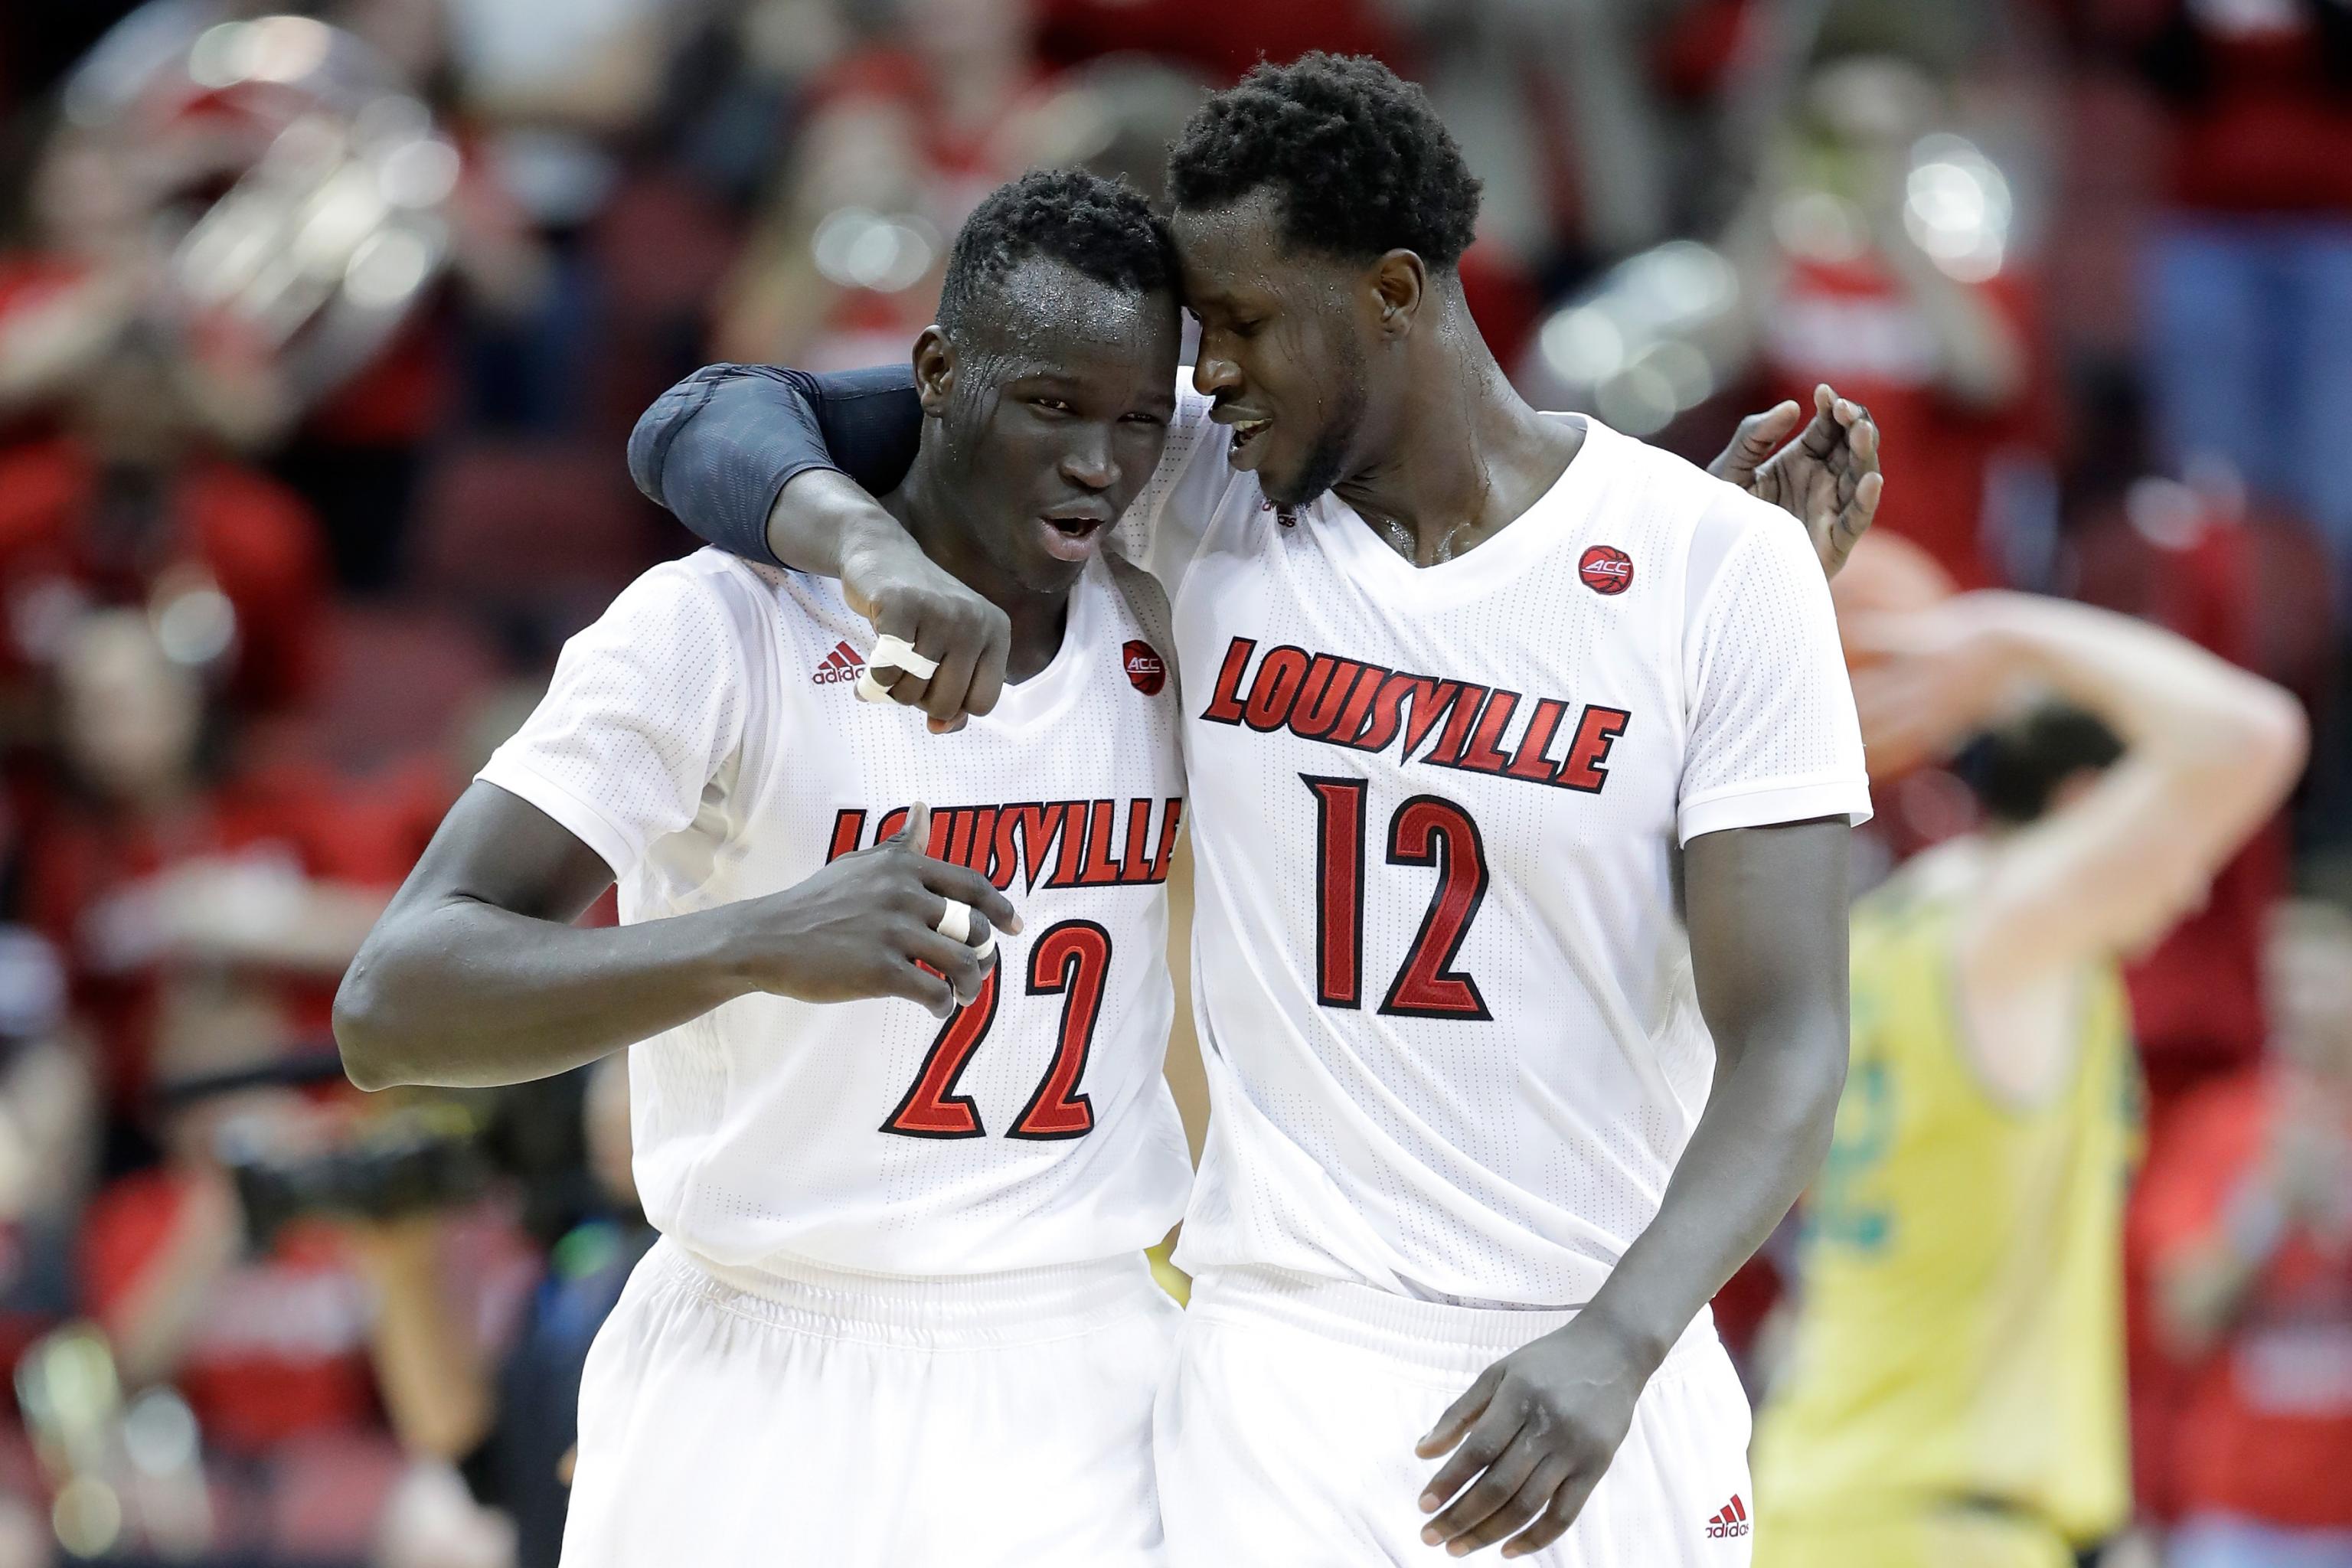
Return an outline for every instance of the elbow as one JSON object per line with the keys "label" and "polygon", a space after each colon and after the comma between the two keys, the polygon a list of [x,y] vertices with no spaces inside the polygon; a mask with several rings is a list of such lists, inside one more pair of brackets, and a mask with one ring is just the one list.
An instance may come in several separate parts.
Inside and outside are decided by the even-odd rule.
{"label": "elbow", "polygon": [[2235,750],[2241,766],[2264,779],[2273,798],[2283,798],[2299,779],[2309,751],[2309,724],[2300,703],[2287,691],[2268,682],[2257,682],[2240,717],[2241,732]]}
{"label": "elbow", "polygon": [[347,1078],[356,1088],[371,1092],[417,1081],[404,1068],[397,1045],[399,1031],[379,975],[364,954],[349,968],[334,997],[331,1020],[333,1035]]}

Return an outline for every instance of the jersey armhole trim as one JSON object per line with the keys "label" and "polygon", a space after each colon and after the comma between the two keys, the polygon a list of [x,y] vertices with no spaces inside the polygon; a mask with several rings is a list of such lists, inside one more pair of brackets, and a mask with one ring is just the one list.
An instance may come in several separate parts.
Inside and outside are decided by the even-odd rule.
{"label": "jersey armhole trim", "polygon": [[476,775],[476,780],[494,785],[539,810],[580,840],[605,862],[616,883],[625,880],[643,857],[643,847],[594,804],[549,776],[511,757],[494,755]]}
{"label": "jersey armhole trim", "polygon": [[1851,827],[1868,821],[1873,814],[1866,779],[1843,772],[1738,784],[1688,797],[1676,805],[1678,842],[1683,845],[1704,834],[1734,828],[1765,826],[1835,816],[1844,816]]}

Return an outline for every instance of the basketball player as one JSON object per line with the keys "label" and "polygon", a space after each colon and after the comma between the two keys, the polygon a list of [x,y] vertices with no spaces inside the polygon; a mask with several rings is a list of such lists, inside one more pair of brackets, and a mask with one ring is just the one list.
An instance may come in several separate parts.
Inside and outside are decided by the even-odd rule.
{"label": "basketball player", "polygon": [[[1179,1359],[1155,1424],[1162,1509],[1177,1568],[1403,1563],[1497,1542],[1550,1563],[1744,1562],[1748,1407],[1704,1307],[1810,1178],[1826,1145],[1845,1057],[1845,859],[1848,826],[1869,811],[1858,736],[1822,574],[1805,538],[1768,504],[1586,418],[1537,414],[1516,397],[1469,319],[1456,267],[1475,223],[1478,187],[1423,96],[1373,62],[1319,56],[1255,72],[1198,112],[1171,155],[1177,245],[1201,353],[1160,467],[1127,523],[1173,601],[1198,865],[1196,999],[1213,1114],[1178,1261],[1196,1277]],[[847,598],[937,663],[891,685],[942,725],[997,700],[992,616],[913,557],[896,522],[825,467],[811,432],[872,428],[882,377],[811,399],[804,376],[719,368],[666,395],[632,440],[638,482],[717,543],[845,579]],[[1832,512],[1875,493],[1866,428],[1837,405]]]}
{"label": "basketball player", "polygon": [[[1918,856],[1858,907],[1853,921],[1853,1058],[1828,1163],[1808,1203],[1801,1304],[1793,1351],[1759,1421],[1758,1486],[1768,1521],[1756,1562],[1791,1568],[2069,1568],[2126,1523],[2129,1504],[2122,1349],[2122,1230],[2136,1074],[2118,964],[2200,901],[2209,879],[2279,806],[2305,752],[2300,711],[2286,693],[2164,631],[2084,605],[1979,593],[1922,610],[1849,620],[1864,736],[1876,755],[1927,755],[1988,731],[1966,763],[1988,826]],[[2019,682],[2056,696],[2014,712]]]}
{"label": "basketball player", "polygon": [[[1142,1256],[1180,1216],[1191,1172],[1161,1062],[1171,1014],[1163,884],[1183,802],[1164,595],[1100,543],[1160,458],[1180,342],[1166,229],[1134,192],[1084,174],[1034,174],[984,200],[954,243],[940,315],[913,354],[925,419],[912,468],[885,503],[940,570],[1001,610],[1012,626],[1007,689],[992,714],[943,741],[855,696],[867,628],[831,583],[706,552],[649,571],[565,649],[548,697],[462,797],[354,964],[337,1004],[337,1035],[358,1083],[497,1084],[545,1076],[630,1045],[635,1177],[662,1237],[596,1338],[584,1374],[566,1568],[773,1563],[1128,1568],[1160,1561],[1149,1418],[1177,1317]],[[617,879],[622,925],[596,931],[568,923]]]}

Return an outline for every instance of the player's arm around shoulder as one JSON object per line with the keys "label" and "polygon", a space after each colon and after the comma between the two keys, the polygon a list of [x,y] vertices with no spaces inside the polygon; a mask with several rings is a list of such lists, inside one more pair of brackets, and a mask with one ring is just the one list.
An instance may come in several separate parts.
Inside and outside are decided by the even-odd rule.
{"label": "player's arm around shoulder", "polygon": [[[989,929],[1015,920],[1010,905],[981,877],[924,855],[928,825],[919,809],[897,839],[836,860],[800,885],[766,897],[618,927],[583,929],[572,923],[607,885],[631,871],[655,840],[694,825],[707,787],[736,750],[745,721],[743,623],[707,559],[656,567],[565,648],[546,699],[456,805],[354,959],[335,1000],[334,1027],[349,1076],[363,1089],[414,1082],[481,1087],[561,1073],[757,991],[822,1002],[895,994],[943,1013],[979,990]],[[971,910],[960,941],[942,934],[950,900]]]}
{"label": "player's arm around shoulder", "polygon": [[[923,414],[905,365],[821,377],[776,366],[707,366],[668,390],[641,416],[629,445],[630,468],[640,489],[706,541],[738,556],[837,579],[849,604],[883,636],[901,639],[929,664],[929,675],[902,671],[887,688],[893,700],[923,709],[934,733],[959,730],[971,715],[991,712],[1003,691],[1011,626],[1003,611],[938,565],[875,498],[903,476]],[[1176,412],[1158,468],[1114,536],[1139,563],[1154,570],[1181,570],[1192,533],[1160,527],[1162,517],[1178,515],[1181,486],[1214,485],[1224,444],[1208,416],[1209,400],[1192,392],[1180,373]],[[1181,505],[1182,518],[1205,517],[1205,507]]]}

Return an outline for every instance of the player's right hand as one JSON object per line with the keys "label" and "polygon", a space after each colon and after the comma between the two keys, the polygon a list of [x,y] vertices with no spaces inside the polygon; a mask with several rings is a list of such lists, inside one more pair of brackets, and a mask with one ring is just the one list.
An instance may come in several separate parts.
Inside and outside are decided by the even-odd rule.
{"label": "player's right hand", "polygon": [[[995,956],[979,953],[992,929],[1016,934],[1022,924],[1010,901],[977,871],[929,857],[929,812],[917,803],[899,833],[869,848],[841,857],[793,889],[728,907],[740,912],[734,964],[760,990],[820,1004],[892,995],[914,1000],[941,1018],[976,998]],[[954,942],[936,930],[950,900],[960,900],[972,910],[967,941]]]}
{"label": "player's right hand", "polygon": [[961,729],[970,715],[991,712],[1003,689],[1011,626],[1006,614],[936,563],[901,531],[894,529],[844,552],[841,581],[846,601],[882,635],[898,637],[939,666],[928,679],[902,670],[893,679],[878,669],[874,673],[895,701],[924,709],[930,731],[941,734]]}

